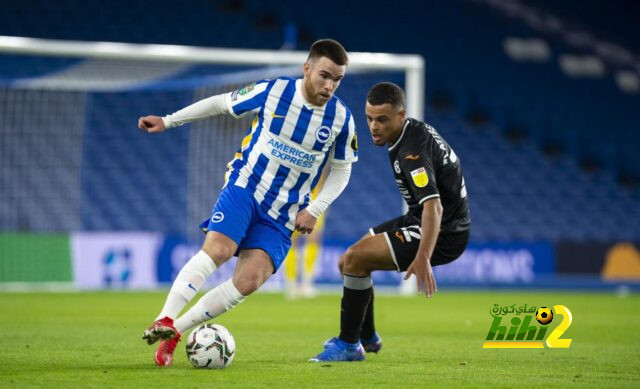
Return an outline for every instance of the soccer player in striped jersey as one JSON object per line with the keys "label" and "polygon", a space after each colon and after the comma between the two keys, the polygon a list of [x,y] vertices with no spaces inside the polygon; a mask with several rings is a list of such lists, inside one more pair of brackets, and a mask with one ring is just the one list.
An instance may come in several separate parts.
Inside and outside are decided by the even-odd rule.
{"label": "soccer player in striped jersey", "polygon": [[[196,325],[215,317],[234,307],[256,290],[279,268],[291,245],[290,237],[294,230],[304,233],[312,232],[318,218],[346,187],[351,171],[351,164],[357,160],[357,141],[354,120],[350,111],[334,94],[345,74],[348,61],[346,50],[335,40],[325,39],[313,43],[306,62],[302,79],[280,78],[255,82],[239,90],[210,97],[165,117],[147,116],[139,118],[138,127],[148,132],[158,132],[196,120],[220,114],[228,114],[236,117],[247,114],[254,115],[254,119],[233,159],[229,164],[225,186],[208,219],[200,225],[206,234],[201,250],[185,264],[174,281],[163,308],[154,322],[144,333],[143,338],[150,344],[161,341],[155,355],[156,365],[167,366],[172,363],[173,353],[182,333]],[[207,293],[190,309],[178,318],[181,311],[215,270],[234,255],[239,257],[232,277]],[[310,202],[310,193],[317,184],[323,169],[328,164],[331,170],[318,197]]]}

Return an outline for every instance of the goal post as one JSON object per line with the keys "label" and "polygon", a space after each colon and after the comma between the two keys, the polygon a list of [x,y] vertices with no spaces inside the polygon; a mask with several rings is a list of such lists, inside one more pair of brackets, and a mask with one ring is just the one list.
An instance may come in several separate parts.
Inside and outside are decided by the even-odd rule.
{"label": "goal post", "polygon": [[[210,48],[167,45],[69,41],[0,36],[0,57],[8,67],[4,79],[0,78],[0,126],[4,135],[0,147],[6,169],[0,194],[7,200],[0,204],[0,230],[48,231],[154,229],[150,226],[193,236],[192,226],[211,209],[212,188],[222,188],[222,173],[250,122],[219,116],[191,124],[188,131],[171,131],[168,137],[142,139],[130,130],[138,116],[148,114],[167,114],[209,96],[237,89],[257,80],[282,76],[300,77],[308,52],[292,51]],[[394,81],[405,88],[408,115],[422,119],[424,107],[424,59],[418,55],[351,52],[348,72],[337,93],[353,111],[360,128],[366,127],[362,110],[368,89],[377,81]],[[371,171],[355,171],[354,178],[377,174],[375,167],[386,163],[383,153],[367,153],[368,141],[360,143]],[[344,199],[369,198],[363,186],[351,186],[345,191]],[[150,147],[181,159],[171,163],[148,152]],[[368,199],[370,207],[389,208],[387,202]],[[15,72],[12,80],[12,70],[23,67],[46,71]],[[385,191],[385,185],[376,181],[366,187]],[[142,194],[135,189],[135,182],[148,182]],[[145,201],[145,195],[157,196],[153,207]],[[346,236],[353,232],[337,229],[335,235]],[[354,230],[369,228],[365,219]],[[43,213],[52,223],[39,222]],[[168,204],[166,198],[177,199],[177,203]],[[166,176],[166,170],[173,170],[176,175]],[[36,194],[47,192],[44,200]]]}
{"label": "goal post", "polygon": [[[12,54],[92,58],[127,60],[141,60],[173,62],[242,65],[300,65],[306,60],[308,53],[304,51],[236,49],[195,47],[175,45],[143,44],[54,40],[20,37],[0,36],[0,53]],[[349,70],[375,70],[402,71],[405,75],[405,89],[407,104],[407,112],[411,116],[422,120],[424,115],[424,60],[421,55],[357,52],[349,52]]]}

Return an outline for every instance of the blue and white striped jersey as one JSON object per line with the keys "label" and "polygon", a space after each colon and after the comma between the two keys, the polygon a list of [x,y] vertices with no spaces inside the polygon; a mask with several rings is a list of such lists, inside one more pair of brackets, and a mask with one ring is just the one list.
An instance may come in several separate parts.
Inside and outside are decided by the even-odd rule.
{"label": "blue and white striped jersey", "polygon": [[265,212],[293,231],[297,212],[309,204],[310,193],[316,185],[327,162],[332,160],[350,163],[357,161],[357,141],[354,121],[351,112],[343,102],[334,95],[324,106],[315,106],[305,100],[301,93],[302,79],[279,78],[260,81],[226,95],[227,109],[235,117],[252,112],[255,117],[242,142],[241,146],[228,166],[227,183],[248,189]]}

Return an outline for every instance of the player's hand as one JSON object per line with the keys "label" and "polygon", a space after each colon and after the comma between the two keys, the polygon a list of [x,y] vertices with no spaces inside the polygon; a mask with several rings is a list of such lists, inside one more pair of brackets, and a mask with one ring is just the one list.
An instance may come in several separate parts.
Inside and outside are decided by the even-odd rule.
{"label": "player's hand", "polygon": [[416,279],[418,294],[423,290],[427,297],[431,298],[434,293],[437,292],[437,286],[431,265],[429,259],[425,256],[418,254],[408,269],[404,278],[406,281],[413,273],[416,277]]}
{"label": "player's hand", "polygon": [[296,217],[295,228],[296,230],[303,234],[309,234],[312,232],[317,220],[317,218],[312,215],[305,209],[304,209],[298,213]]}
{"label": "player's hand", "polygon": [[163,121],[161,117],[151,115],[149,116],[140,117],[138,122],[138,126],[140,129],[150,133],[158,132],[162,132],[166,129]]}

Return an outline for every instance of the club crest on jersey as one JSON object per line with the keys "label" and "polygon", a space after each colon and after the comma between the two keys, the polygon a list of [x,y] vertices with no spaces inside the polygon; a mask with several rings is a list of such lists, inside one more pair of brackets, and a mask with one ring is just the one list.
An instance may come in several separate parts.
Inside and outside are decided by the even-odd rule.
{"label": "club crest on jersey", "polygon": [[397,161],[394,161],[393,168],[394,166],[394,171],[398,174],[402,173],[401,172],[401,170],[400,166],[399,161],[395,160]]}
{"label": "club crest on jersey", "polygon": [[322,126],[317,129],[315,133],[315,137],[317,141],[324,144],[325,143],[330,139],[331,135],[331,129],[326,126]]}
{"label": "club crest on jersey", "polygon": [[224,218],[224,214],[221,212],[216,212],[212,215],[211,220],[212,223],[217,223],[221,222]]}
{"label": "club crest on jersey", "polygon": [[420,188],[425,187],[428,183],[429,181],[428,176],[424,167],[421,167],[412,171],[411,172],[411,176],[415,185]]}

